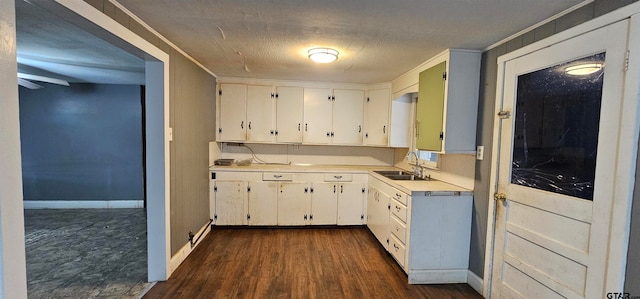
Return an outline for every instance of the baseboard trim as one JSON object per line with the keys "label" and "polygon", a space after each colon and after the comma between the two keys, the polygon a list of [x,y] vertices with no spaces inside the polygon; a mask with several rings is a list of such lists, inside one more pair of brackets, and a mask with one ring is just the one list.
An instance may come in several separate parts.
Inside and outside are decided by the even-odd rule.
{"label": "baseboard trim", "polygon": [[198,236],[202,234],[202,236],[197,243],[192,246],[189,242],[187,243],[171,257],[170,264],[170,274],[174,272],[191,253],[202,241],[207,234],[211,231],[211,225],[207,224],[201,228],[195,235]]}
{"label": "baseboard trim", "polygon": [[410,270],[408,276],[409,284],[429,284],[452,283],[467,283],[468,277],[468,269],[454,269],[452,270]]}
{"label": "baseboard trim", "polygon": [[92,209],[125,208],[144,208],[144,200],[24,200],[24,209]]}
{"label": "baseboard trim", "polygon": [[483,279],[481,278],[470,270],[468,270],[467,277],[467,284],[469,285],[480,294],[483,294]]}

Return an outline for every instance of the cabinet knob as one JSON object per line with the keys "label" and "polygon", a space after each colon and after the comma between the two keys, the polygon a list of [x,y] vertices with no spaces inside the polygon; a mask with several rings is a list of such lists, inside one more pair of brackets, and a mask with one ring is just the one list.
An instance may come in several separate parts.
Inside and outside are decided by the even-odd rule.
{"label": "cabinet knob", "polygon": [[301,131],[301,125],[299,122],[298,127],[298,131]]}
{"label": "cabinet knob", "polygon": [[252,121],[248,122],[248,129],[251,130],[251,122]]}
{"label": "cabinet knob", "polygon": [[241,121],[241,128],[244,129],[244,121]]}
{"label": "cabinet knob", "polygon": [[334,132],[331,132],[330,136],[333,137],[334,137]]}
{"label": "cabinet knob", "polygon": [[358,127],[358,132],[361,133],[362,129],[360,124]]}
{"label": "cabinet knob", "polygon": [[386,133],[386,125],[384,125],[383,128],[383,133]]}

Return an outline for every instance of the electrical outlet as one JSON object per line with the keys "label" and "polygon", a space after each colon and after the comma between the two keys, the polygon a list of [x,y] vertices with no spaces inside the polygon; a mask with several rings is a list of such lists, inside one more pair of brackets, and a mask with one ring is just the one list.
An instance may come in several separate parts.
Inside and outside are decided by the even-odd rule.
{"label": "electrical outlet", "polygon": [[476,157],[477,160],[483,160],[484,156],[484,146],[477,146]]}

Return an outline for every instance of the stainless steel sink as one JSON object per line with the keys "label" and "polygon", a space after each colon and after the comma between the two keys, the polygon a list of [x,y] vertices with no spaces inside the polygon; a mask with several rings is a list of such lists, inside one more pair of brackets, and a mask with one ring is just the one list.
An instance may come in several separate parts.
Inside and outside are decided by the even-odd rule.
{"label": "stainless steel sink", "polygon": [[426,179],[410,174],[402,174],[400,175],[386,175],[385,177],[390,179],[393,180],[412,180],[410,181],[418,180],[423,181]]}
{"label": "stainless steel sink", "polygon": [[428,180],[417,176],[410,172],[399,170],[397,171],[373,171],[389,179],[394,180],[416,180],[423,181]]}

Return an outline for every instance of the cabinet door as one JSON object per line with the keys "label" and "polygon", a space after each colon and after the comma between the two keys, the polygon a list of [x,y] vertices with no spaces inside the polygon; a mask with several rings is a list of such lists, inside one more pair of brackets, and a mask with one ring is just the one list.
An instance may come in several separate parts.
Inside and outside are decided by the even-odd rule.
{"label": "cabinet door", "polygon": [[[273,103],[274,99],[272,98],[273,92],[271,86],[263,86],[249,85],[247,88],[247,140],[257,142],[269,142],[273,141],[274,135],[271,133],[274,132],[273,125]],[[222,111],[223,115],[227,111]]]}
{"label": "cabinet door", "polygon": [[248,196],[248,225],[268,225],[273,226],[277,225],[278,221],[277,214],[278,216],[278,182],[256,181],[258,182],[250,182]]}
{"label": "cabinet door", "polygon": [[367,209],[368,215],[367,225],[372,233],[373,233],[386,250],[388,248],[388,241],[387,243],[388,235],[389,213],[388,205],[389,201],[389,196],[370,186],[368,201],[369,205]]}
{"label": "cabinet door", "polygon": [[303,140],[302,134],[303,120],[303,113],[304,93],[302,87],[278,87],[276,94],[276,138],[277,142],[292,143],[301,143]]}
{"label": "cabinet door", "polygon": [[240,181],[216,181],[214,189],[215,199],[215,213],[214,218],[216,225],[241,225],[246,224],[246,212],[245,203],[246,199],[247,183]]}
{"label": "cabinet door", "polygon": [[332,143],[337,144],[358,145],[362,144],[363,128],[364,91],[360,90],[344,90],[336,89],[334,92],[335,100],[333,103],[333,116]]}
{"label": "cabinet door", "polygon": [[364,185],[361,183],[342,183],[339,185],[338,196],[338,214],[337,225],[359,225],[364,224],[364,213],[363,209],[364,203]]}
{"label": "cabinet door", "polygon": [[325,88],[304,88],[304,125],[303,140],[305,143],[322,144],[327,144],[331,141],[330,134],[332,127],[332,107],[333,103],[331,99],[330,90]]}
{"label": "cabinet door", "polygon": [[278,225],[282,226],[289,225],[304,225],[308,224],[308,219],[310,207],[309,187],[306,183],[286,182],[282,182],[279,186],[278,202],[277,206],[278,214]]}
{"label": "cabinet door", "polygon": [[224,141],[246,141],[246,118],[247,86],[244,84],[220,84],[220,123],[220,127],[218,128],[219,136],[219,140]]}
{"label": "cabinet door", "polygon": [[416,145],[418,149],[439,152],[442,150],[443,130],[443,125],[445,86],[446,61],[424,71],[419,74],[419,90],[416,119],[417,125],[417,140]]}
{"label": "cabinet door", "polygon": [[310,223],[316,225],[328,225],[337,223],[338,203],[338,199],[339,185],[335,183],[314,183],[312,187],[311,198],[311,208]]}
{"label": "cabinet door", "polygon": [[389,116],[390,96],[389,89],[370,90],[365,105],[365,116],[364,137],[363,144],[367,145],[386,146],[388,145],[389,127]]}

